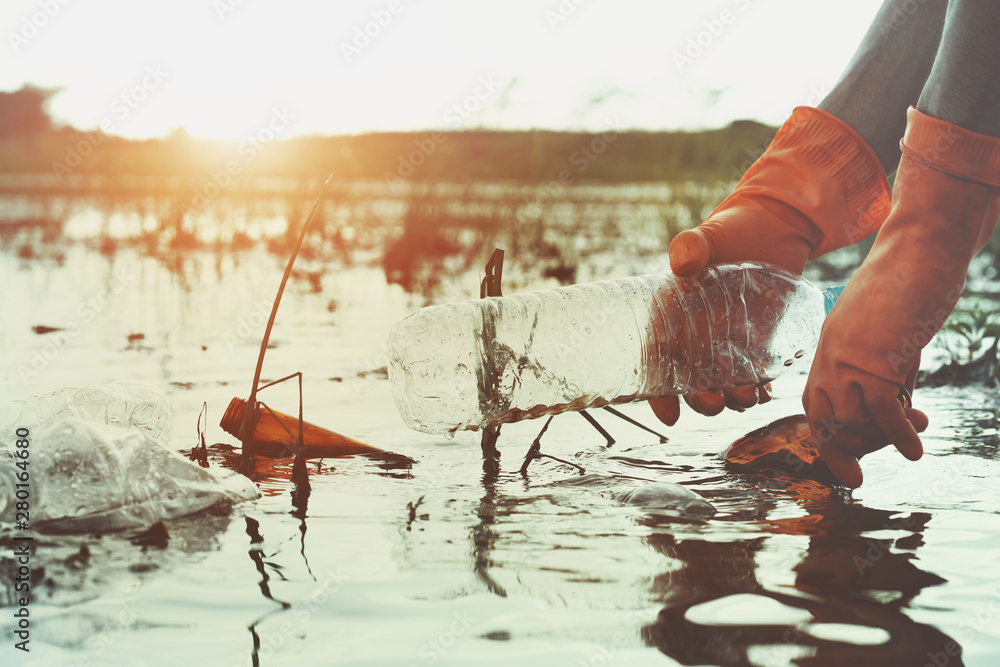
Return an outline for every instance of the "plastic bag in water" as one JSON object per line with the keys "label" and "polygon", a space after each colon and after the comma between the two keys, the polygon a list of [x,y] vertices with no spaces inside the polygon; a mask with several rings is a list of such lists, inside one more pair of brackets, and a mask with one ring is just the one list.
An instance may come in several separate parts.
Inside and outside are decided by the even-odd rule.
{"label": "plastic bag in water", "polygon": [[[157,522],[184,516],[218,504],[229,504],[261,497],[258,489],[249,479],[229,471],[204,469],[163,446],[151,434],[167,435],[170,429],[169,404],[161,391],[139,386],[138,404],[129,398],[127,387],[108,385],[115,388],[109,395],[105,387],[64,390],[11,405],[3,415],[22,421],[9,424],[3,417],[5,446],[0,453],[0,524],[22,521],[31,529],[47,532],[81,532],[144,528]],[[17,428],[28,430],[28,448],[14,447]],[[24,498],[26,490],[28,512],[19,511],[17,503]],[[81,406],[68,402],[68,397],[84,398]],[[102,394],[110,399],[102,404],[98,399]]]}

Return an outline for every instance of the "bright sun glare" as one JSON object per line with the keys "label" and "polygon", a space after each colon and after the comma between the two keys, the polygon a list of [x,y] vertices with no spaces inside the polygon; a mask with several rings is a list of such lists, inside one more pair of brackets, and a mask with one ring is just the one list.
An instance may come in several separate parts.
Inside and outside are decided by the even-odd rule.
{"label": "bright sun glare", "polygon": [[837,4],[724,0],[700,3],[665,3],[647,0],[613,3],[596,0],[518,0],[490,5],[449,0],[382,0],[348,3],[305,2],[293,5],[235,0],[185,0],[156,4],[111,0],[77,3],[66,0],[19,0],[5,3],[0,15],[6,43],[0,68],[0,89],[16,90],[26,83],[61,89],[50,105],[55,119],[85,130],[108,124],[112,133],[135,138],[162,137],[183,126],[192,136],[243,141],[278,113],[290,118],[282,137],[388,130],[494,128],[604,129],[614,118],[625,127],[652,129],[714,127],[742,117],[778,124],[795,104],[815,104],[836,80],[881,2],[877,0],[854,0]]}

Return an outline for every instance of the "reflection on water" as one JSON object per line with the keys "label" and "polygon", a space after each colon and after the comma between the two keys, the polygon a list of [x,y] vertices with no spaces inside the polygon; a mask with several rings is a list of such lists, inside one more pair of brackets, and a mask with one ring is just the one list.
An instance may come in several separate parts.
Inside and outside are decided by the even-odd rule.
{"label": "reflection on water", "polygon": [[[439,286],[440,274],[481,269],[481,256],[498,246],[508,249],[508,261],[564,283],[594,279],[589,275],[576,275],[582,258],[603,255],[643,258],[662,249],[662,241],[700,220],[725,194],[725,184],[677,183],[550,187],[503,183],[387,183],[350,180],[331,182],[299,260],[344,263],[379,261],[390,281],[430,298]],[[301,222],[318,192],[320,180],[251,183],[192,208],[174,184],[154,182],[116,188],[100,179],[83,180],[74,187],[55,192],[25,186],[12,190],[0,186],[0,241],[26,258],[36,257],[50,243],[65,238],[88,243],[109,254],[121,246],[139,248],[146,254],[177,262],[177,251],[209,249],[228,254],[260,244],[287,258]],[[609,270],[614,266],[590,263],[590,268]]]}
{"label": "reflection on water", "polygon": [[[750,664],[755,647],[785,647],[791,656],[804,658],[798,664],[915,664],[953,639],[932,627],[912,621],[904,611],[923,588],[946,583],[944,578],[921,570],[911,562],[931,515],[921,513],[893,519],[893,513],[843,502],[841,495],[830,493],[826,503],[812,505],[807,516],[766,521],[772,531],[785,535],[808,535],[808,541],[800,560],[790,568],[795,578],[787,590],[769,589],[758,580],[758,556],[768,543],[766,537],[731,542],[679,541],[669,533],[652,535],[647,541],[660,553],[685,565],[656,579],[653,590],[665,604],[655,623],[644,628],[644,638],[683,664]],[[750,594],[758,597],[735,622],[691,613],[700,605]],[[874,646],[863,640],[864,632],[843,632],[840,641],[828,641],[821,628],[828,624],[883,630]],[[863,533],[893,526],[909,533],[905,538],[880,542],[865,538]],[[780,604],[774,608],[804,610],[792,623],[783,622],[764,601],[768,599]],[[758,613],[758,623],[746,623]]]}
{"label": "reflection on water", "polygon": [[[751,411],[705,419],[686,412],[666,442],[600,411],[594,415],[616,440],[612,445],[577,414],[554,419],[540,447],[583,468],[583,472],[546,457],[517,472],[541,421],[504,425],[499,469],[483,468],[476,434],[461,434],[452,440],[407,431],[396,415],[384,373],[383,339],[392,323],[428,299],[447,300],[476,295],[486,247],[510,237],[456,228],[443,237],[461,248],[438,261],[434,283],[415,281],[408,291],[388,274],[380,252],[405,226],[403,209],[380,230],[354,222],[353,247],[314,238],[312,254],[302,257],[281,307],[264,366],[264,381],[303,370],[305,419],[418,460],[411,469],[389,469],[365,458],[309,461],[312,490],[306,514],[296,516],[291,499],[291,461],[261,462],[257,477],[265,496],[254,504],[168,523],[166,545],[133,544],[131,535],[38,538],[33,564],[33,664],[291,664],[786,665],[995,665],[1000,657],[1000,619],[997,403],[996,397],[970,388],[925,390],[914,398],[931,416],[924,459],[913,464],[886,450],[865,459],[866,484],[852,496],[808,480],[729,473],[716,454],[747,431],[799,410],[802,373],[775,382],[775,400]],[[105,230],[70,233],[75,212],[60,227],[40,222],[1,225],[0,277],[5,286],[0,334],[0,392],[10,398],[76,384],[139,378],[165,386],[175,407],[174,449],[194,447],[202,402],[208,402],[212,461],[225,463],[235,442],[215,424],[232,398],[247,395],[261,333],[285,259],[264,224],[246,248],[202,243],[188,250]],[[598,226],[586,251],[573,244],[573,229],[544,233],[576,267],[576,280],[635,272],[663,261],[662,254],[634,252],[657,228],[632,220],[636,234],[624,239],[623,212],[605,239]],[[719,512],[709,520],[686,520],[617,503],[621,491],[656,481],[683,483],[712,502]],[[523,261],[504,268],[510,288],[556,284],[561,279]],[[12,534],[0,534],[0,606],[13,604]],[[268,403],[285,412],[296,410],[297,391],[276,389]],[[652,426],[646,406],[627,405],[622,412]],[[5,652],[15,636],[9,614],[0,623]],[[414,275],[431,275],[427,264],[415,264]]]}

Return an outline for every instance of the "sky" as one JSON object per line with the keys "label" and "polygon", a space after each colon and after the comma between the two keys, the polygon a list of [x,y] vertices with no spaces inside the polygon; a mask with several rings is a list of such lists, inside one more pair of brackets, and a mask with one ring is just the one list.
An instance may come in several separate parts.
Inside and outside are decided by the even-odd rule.
{"label": "sky", "polygon": [[266,126],[281,127],[281,137],[427,129],[544,129],[600,131],[609,128],[659,130],[713,128],[744,118],[779,125],[796,105],[815,105],[839,78],[878,9],[881,0],[800,1],[795,0],[303,0],[4,0],[0,13],[0,90],[13,91],[27,83],[60,90],[48,108],[57,122],[89,131],[103,125],[108,133],[133,138],[160,138],[181,127],[197,138],[239,140]]}

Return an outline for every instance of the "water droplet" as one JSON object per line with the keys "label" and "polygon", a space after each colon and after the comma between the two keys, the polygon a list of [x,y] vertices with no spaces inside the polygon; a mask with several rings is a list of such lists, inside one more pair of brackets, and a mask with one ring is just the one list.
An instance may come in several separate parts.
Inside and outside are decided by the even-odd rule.
{"label": "water droplet", "polygon": [[800,358],[805,354],[805,350],[799,350],[795,352],[794,356],[796,359]]}
{"label": "water droplet", "polygon": [[586,334],[590,334],[591,332],[591,328],[589,327],[585,327],[585,332]]}
{"label": "water droplet", "polygon": [[468,372],[468,367],[463,363],[459,363],[456,367],[456,374],[460,374],[458,375],[464,374]]}
{"label": "water droplet", "polygon": [[789,359],[785,361],[783,365],[787,367],[788,366],[790,366],[795,362],[791,359]]}
{"label": "water droplet", "polygon": [[577,321],[574,317],[574,319],[571,319],[570,324],[573,326],[577,325]]}

